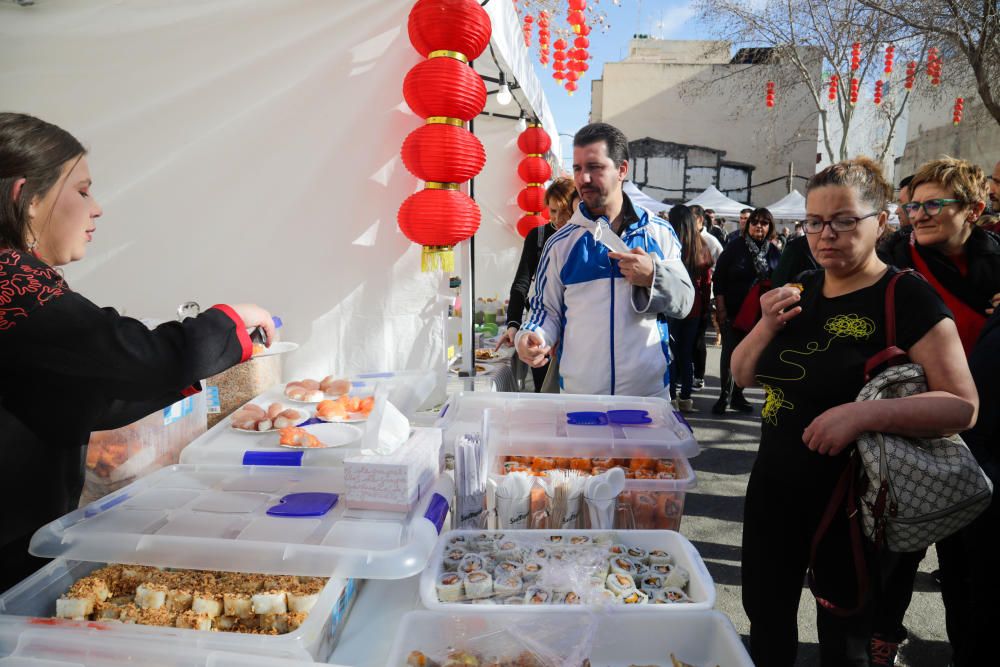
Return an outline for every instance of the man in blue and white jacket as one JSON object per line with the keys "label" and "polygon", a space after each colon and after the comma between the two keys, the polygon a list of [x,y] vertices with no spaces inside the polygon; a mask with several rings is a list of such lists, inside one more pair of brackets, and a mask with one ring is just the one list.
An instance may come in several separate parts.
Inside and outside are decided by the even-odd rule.
{"label": "man in blue and white jacket", "polygon": [[[570,221],[548,240],[541,256],[535,282],[536,293],[529,302],[531,314],[514,339],[519,357],[533,368],[545,365],[553,345],[559,341],[560,385],[566,393],[667,397],[669,390],[669,335],[667,318],[684,318],[690,311],[694,298],[693,284],[682,262],[680,242],[669,223],[634,205],[621,190],[629,168],[628,142],[623,132],[610,125],[596,122],[581,129],[574,138],[573,177],[582,202]],[[630,247],[630,252],[609,252],[608,245]]]}

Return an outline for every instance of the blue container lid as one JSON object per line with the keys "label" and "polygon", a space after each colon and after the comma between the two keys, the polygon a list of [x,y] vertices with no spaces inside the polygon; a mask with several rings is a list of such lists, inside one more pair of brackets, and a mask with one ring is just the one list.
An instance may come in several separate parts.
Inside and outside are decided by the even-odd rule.
{"label": "blue container lid", "polygon": [[645,424],[652,423],[652,419],[649,416],[648,411],[644,410],[633,410],[622,409],[618,410],[608,410],[607,416],[611,423],[618,424]]}
{"label": "blue container lid", "polygon": [[604,425],[608,424],[608,417],[604,412],[590,411],[580,411],[578,412],[570,412],[566,414],[567,418],[567,423],[571,425]]}

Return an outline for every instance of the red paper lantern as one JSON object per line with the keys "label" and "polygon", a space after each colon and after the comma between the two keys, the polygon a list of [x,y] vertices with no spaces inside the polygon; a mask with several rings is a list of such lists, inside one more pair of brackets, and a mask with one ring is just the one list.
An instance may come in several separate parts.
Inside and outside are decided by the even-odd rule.
{"label": "red paper lantern", "polygon": [[531,125],[518,136],[518,146],[521,151],[527,154],[544,154],[551,148],[551,139],[548,133],[542,127],[535,125]]}
{"label": "red paper lantern", "polygon": [[586,9],[586,0],[569,0],[569,8],[572,10],[582,11]]}
{"label": "red paper lantern", "polygon": [[875,82],[875,87],[873,99],[874,104],[877,106],[881,104],[883,95],[883,86],[884,84],[882,80],[879,80]]}
{"label": "red paper lantern", "polygon": [[574,81],[567,81],[565,85],[565,89],[571,94],[578,89],[577,83]]}
{"label": "red paper lantern", "polygon": [[574,41],[574,47],[581,48],[585,49],[589,47],[590,43],[588,38],[583,36],[577,36]]}
{"label": "red paper lantern", "polygon": [[565,51],[561,50],[556,49],[553,53],[553,57],[555,61],[562,61],[566,60],[566,55]]}
{"label": "red paper lantern", "polygon": [[404,141],[401,152],[404,165],[415,176],[423,181],[461,183],[469,180],[482,171],[486,158],[485,151],[479,139],[465,128],[442,123],[424,125],[411,132]]}
{"label": "red paper lantern", "polygon": [[468,121],[476,117],[486,105],[486,87],[479,75],[470,67],[458,60],[448,57],[435,57],[419,63],[408,72],[404,80],[403,87],[404,98],[413,112],[424,119],[433,116],[450,117]]}
{"label": "red paper lantern", "polygon": [[579,61],[583,61],[588,59],[589,55],[588,50],[580,48],[576,49],[572,52],[574,59]]}
{"label": "red paper lantern", "polygon": [[522,189],[518,195],[517,200],[518,206],[524,211],[531,213],[540,211],[546,208],[545,199],[545,187],[537,186],[529,186]]}
{"label": "red paper lantern", "polygon": [[426,58],[433,51],[444,50],[453,51],[463,54],[468,60],[474,60],[483,52],[489,43],[492,28],[489,16],[480,4],[474,0],[417,0],[410,12],[408,22],[408,31],[410,40],[416,50]]}
{"label": "red paper lantern", "polygon": [[565,61],[561,60],[555,60],[553,63],[553,69],[558,72],[562,72],[563,70],[567,69],[567,65]]}
{"label": "red paper lantern", "polygon": [[566,40],[562,38],[558,38],[553,44],[554,49],[558,51],[564,51],[568,46]]}
{"label": "red paper lantern", "polygon": [[546,218],[540,215],[526,215],[521,217],[517,224],[517,231],[522,237],[526,237],[530,230],[546,224],[547,222]]}
{"label": "red paper lantern", "polygon": [[912,61],[907,65],[906,76],[904,87],[908,90],[912,90],[913,86],[914,88],[917,66],[917,61]]}
{"label": "red paper lantern", "polygon": [[524,23],[529,24],[533,23],[534,19],[534,17],[530,14],[524,17]]}
{"label": "red paper lantern", "polygon": [[579,62],[579,67],[578,71],[583,72],[588,71],[589,67],[588,63],[584,62]]}
{"label": "red paper lantern", "polygon": [[566,79],[570,81],[576,81],[581,77],[580,72],[576,71],[570,71],[566,73]]}
{"label": "red paper lantern", "polygon": [[586,36],[590,35],[591,29],[589,25],[584,24],[579,26],[579,30],[576,31],[579,35]]}
{"label": "red paper lantern", "polygon": [[553,72],[553,78],[560,81],[565,79],[565,74],[562,70],[557,70]]}
{"label": "red paper lantern", "polygon": [[547,162],[541,157],[529,155],[522,159],[518,166],[518,174],[525,183],[545,183],[551,176],[551,168]]}
{"label": "red paper lantern", "polygon": [[585,17],[581,10],[575,10],[570,12],[568,16],[567,21],[571,26],[579,26],[585,23]]}
{"label": "red paper lantern", "polygon": [[479,228],[481,215],[478,205],[466,194],[458,190],[428,188],[413,194],[404,201],[397,214],[397,220],[400,228],[408,239],[423,246],[452,246],[474,235]]}

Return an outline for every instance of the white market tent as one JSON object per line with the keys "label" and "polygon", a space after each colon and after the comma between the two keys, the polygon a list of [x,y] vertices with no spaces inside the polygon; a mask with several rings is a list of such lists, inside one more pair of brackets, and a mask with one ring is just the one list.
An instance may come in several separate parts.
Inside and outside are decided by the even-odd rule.
{"label": "white market tent", "polygon": [[717,215],[724,216],[736,216],[743,209],[752,207],[727,197],[714,186],[709,186],[706,190],[694,198],[685,203],[687,206],[698,205],[706,209],[713,209]]}
{"label": "white market tent", "polygon": [[806,212],[806,198],[796,190],[792,190],[789,194],[773,204],[766,206],[776,220],[800,220],[804,219]]}
{"label": "white market tent", "polygon": [[[94,301],[139,317],[172,319],[179,304],[193,299],[201,304],[257,302],[283,318],[282,337],[302,346],[284,359],[286,376],[300,377],[407,368],[445,368],[444,318],[453,295],[446,272],[420,273],[420,249],[399,231],[395,214],[405,198],[423,187],[403,166],[399,151],[405,136],[424,122],[410,111],[402,97],[404,75],[422,59],[408,41],[407,17],[414,0],[351,3],[320,0],[235,0],[207,3],[202,0],[146,0],[140,4],[112,0],[46,0],[27,7],[0,2],[0,86],[4,91],[4,110],[27,112],[66,128],[88,147],[94,194],[105,209],[86,259],[65,269],[71,286]],[[514,197],[523,185],[518,177],[517,120],[481,115],[474,124],[489,160],[474,184],[483,217],[476,241],[477,283],[494,275],[503,290],[478,285],[477,294],[508,290],[523,241],[506,227],[520,216]],[[522,40],[515,12],[509,1],[485,4],[493,24],[493,50],[508,79],[520,83],[513,95],[540,119],[558,147],[558,134]],[[497,76],[489,48],[475,63],[477,72]],[[516,104],[500,107],[492,94],[486,110],[519,116]]]}
{"label": "white market tent", "polygon": [[641,191],[631,180],[624,181],[623,190],[633,203],[648,209],[654,213],[658,214],[669,210],[671,206],[653,198]]}

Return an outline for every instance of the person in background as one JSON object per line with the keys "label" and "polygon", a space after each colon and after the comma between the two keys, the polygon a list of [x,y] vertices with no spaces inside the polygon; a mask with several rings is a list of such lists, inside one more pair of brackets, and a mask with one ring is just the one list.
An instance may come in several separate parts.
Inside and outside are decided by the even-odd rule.
{"label": "person in background", "polygon": [[[880,260],[900,268],[912,268],[924,276],[953,314],[964,352],[969,355],[979,338],[988,317],[1000,300],[1000,243],[995,235],[976,226],[976,221],[984,209],[988,193],[987,179],[982,169],[967,161],[946,157],[923,164],[909,183],[912,199],[903,206],[911,224],[878,248]],[[902,555],[887,584],[887,591],[877,610],[872,645],[885,662],[894,658],[900,644],[906,637],[903,620],[912,596],[912,590],[919,564],[925,554],[925,550]],[[937,544],[942,583],[949,575],[961,577],[953,563],[958,559],[950,541],[946,540]],[[954,629],[949,621],[948,628],[951,639]]]}
{"label": "person in background", "polygon": [[705,209],[704,213],[706,230],[723,246],[725,242],[725,233],[721,221],[717,221],[715,211],[712,209]]}
{"label": "person in background", "polygon": [[[670,225],[642,207],[635,206],[621,188],[629,170],[628,140],[619,129],[601,122],[582,127],[574,137],[573,160],[574,182],[582,200],[570,221],[545,244],[536,278],[536,294],[530,301],[531,316],[514,338],[520,360],[535,368],[546,365],[553,346],[559,341],[560,387],[568,393],[625,395],[666,397],[669,392],[669,339],[668,318],[682,319],[690,312],[694,298],[694,289],[681,258],[680,244]],[[630,252],[612,252],[598,236],[610,244],[628,246]]]}
{"label": "person in background", "polygon": [[161,325],[154,330],[109,308],[100,308],[67,285],[59,268],[84,258],[103,212],[94,195],[86,151],[79,141],[63,129],[29,115],[0,112],[0,439],[0,468],[6,472],[0,502],[0,591],[5,590],[44,564],[46,560],[28,555],[28,542],[38,528],[76,509],[83,485],[86,447],[92,431],[120,428],[202,390],[199,381],[249,359],[254,351],[247,328],[261,326],[269,343],[276,331],[270,313],[255,305],[217,305],[198,316]]}
{"label": "person in background", "polygon": [[728,234],[726,237],[724,245],[728,247],[733,241],[744,236],[746,225],[754,209],[744,208],[739,213],[739,228]]}
{"label": "person in background", "polygon": [[[755,664],[770,667],[790,667],[796,661],[798,610],[813,537],[848,461],[851,448],[861,431],[875,431],[922,437],[958,432],[976,423],[978,399],[954,322],[934,289],[916,275],[901,275],[895,287],[896,344],[924,368],[929,391],[918,396],[862,402],[854,400],[865,383],[865,362],[885,348],[886,287],[896,271],[877,258],[875,243],[887,219],[886,206],[892,191],[874,160],[861,158],[832,165],[814,176],[808,185],[806,230],[813,255],[824,270],[806,274],[800,286],[775,288],[761,298],[762,318],[732,355],[732,371],[739,385],[762,385],[767,396],[762,415],[761,441],[746,493],[743,527],[742,562],[743,604],[750,622],[750,653]],[[872,602],[858,599],[846,511],[838,511],[817,550],[814,570],[819,596],[844,609],[863,603],[861,612],[843,617],[817,601],[816,614],[821,666],[865,667],[873,663],[876,653],[870,650]],[[879,594],[878,562],[868,567],[874,593]],[[884,550],[878,559],[893,557]]]}
{"label": "person in background", "polygon": [[[496,351],[502,346],[512,346],[516,334],[522,324],[530,288],[535,276],[544,245],[570,218],[579,199],[572,179],[564,177],[553,181],[546,190],[545,201],[549,211],[550,221],[546,224],[532,229],[526,235],[516,273],[510,291],[505,330],[496,344]],[[541,391],[548,367],[531,367],[534,389],[536,393]]]}
{"label": "person in background", "polygon": [[794,236],[788,240],[781,255],[779,262],[771,277],[773,287],[779,287],[790,282],[798,282],[797,277],[802,273],[820,268],[813,257],[809,248],[808,237],[804,236]]}
{"label": "person in background", "polygon": [[710,305],[712,256],[703,241],[691,209],[679,203],[670,209],[668,220],[680,239],[682,260],[695,290],[694,303],[690,312],[684,319],[671,320],[674,356],[670,374],[679,376],[680,396],[676,396],[673,381],[670,387],[670,395],[675,408],[683,412],[694,412],[691,396],[695,372],[695,360],[696,340],[699,333],[704,340],[704,324]]}
{"label": "person in background", "polygon": [[904,206],[911,200],[911,191],[909,186],[914,176],[910,175],[900,181],[898,193],[896,201],[896,214],[899,221],[899,227],[895,231],[887,225],[878,241],[877,248],[879,253],[883,253],[885,248],[895,243],[901,236],[904,230],[910,227],[910,221]]}
{"label": "person in background", "polygon": [[977,223],[981,227],[986,230],[995,233],[1000,233],[1000,162],[996,162],[992,174],[987,176],[989,183],[989,200],[987,210],[987,214],[982,215]]}
{"label": "person in background", "polygon": [[[695,337],[694,368],[693,388],[698,391],[704,387],[704,379],[707,363],[707,348],[705,338],[709,322],[712,318],[713,307],[710,299],[708,306],[702,310],[699,327]],[[690,207],[690,211],[694,217],[696,225],[703,243],[708,251],[714,266],[723,250],[722,243],[706,229],[708,217],[708,210],[704,210],[701,206],[695,205]],[[709,279],[709,292],[711,298],[711,283]]]}
{"label": "person in background", "polygon": [[780,253],[769,241],[774,232],[774,219],[765,207],[752,212],[739,241],[728,245],[717,262],[713,276],[717,318],[722,330],[722,351],[720,363],[721,394],[711,411],[718,416],[725,413],[727,407],[746,413],[754,411],[751,405],[744,397],[741,385],[734,383],[730,370],[730,359],[733,351],[744,338],[745,332],[734,328],[733,323],[753,286],[769,280],[772,272],[778,265]]}

